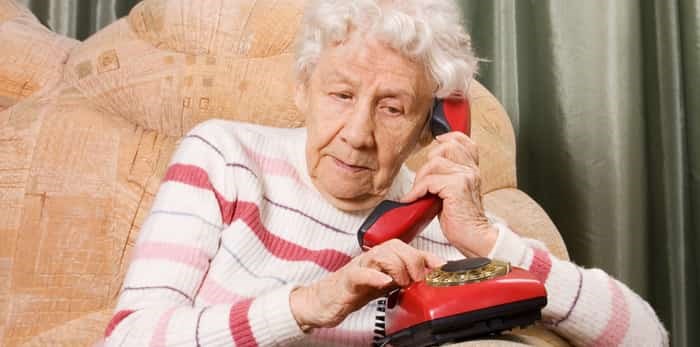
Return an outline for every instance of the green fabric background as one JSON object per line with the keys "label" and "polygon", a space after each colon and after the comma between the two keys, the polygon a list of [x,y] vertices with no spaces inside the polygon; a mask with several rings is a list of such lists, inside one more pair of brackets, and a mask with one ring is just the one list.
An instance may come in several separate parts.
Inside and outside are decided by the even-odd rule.
{"label": "green fabric background", "polygon": [[628,284],[651,303],[670,332],[673,346],[700,346],[700,258],[696,253],[700,248],[700,78],[700,0],[463,0],[465,18],[479,55],[488,61],[483,64],[480,79],[503,102],[511,117],[517,133],[519,186],[544,206],[560,230],[575,261],[582,265],[600,267]]}
{"label": "green fabric background", "polygon": [[[652,304],[669,330],[673,346],[700,346],[700,258],[696,253],[700,248],[700,0],[461,0],[466,25],[472,33],[477,52],[484,60],[479,79],[505,104],[517,133],[519,185],[543,206],[559,228],[576,263],[602,268],[629,285]],[[129,11],[138,0],[23,0],[43,22],[58,32],[82,39]]]}

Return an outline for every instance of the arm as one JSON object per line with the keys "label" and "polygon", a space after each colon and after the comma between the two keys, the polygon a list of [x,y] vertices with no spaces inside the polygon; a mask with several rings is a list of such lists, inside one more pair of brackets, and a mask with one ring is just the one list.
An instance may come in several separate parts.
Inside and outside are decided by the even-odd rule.
{"label": "arm", "polygon": [[115,313],[105,332],[105,346],[186,345],[246,346],[285,345],[303,335],[290,311],[289,296],[292,286],[285,286],[248,298],[242,297],[234,302],[203,307],[194,307],[193,302],[218,248],[223,227],[232,222],[229,232],[234,232],[240,221],[234,221],[236,194],[234,171],[228,168],[222,154],[242,153],[229,134],[224,134],[214,123],[208,122],[195,128],[182,141],[175,153],[155,199],[152,209],[141,230]]}
{"label": "arm", "polygon": [[543,321],[545,325],[578,346],[640,346],[669,346],[667,333],[649,304],[623,284],[599,269],[583,269],[570,262],[561,260],[549,253],[541,243],[520,237],[514,233],[503,223],[493,224],[499,231],[496,243],[488,257],[511,262],[512,265],[527,269],[543,282],[548,292],[548,302],[543,311]]}

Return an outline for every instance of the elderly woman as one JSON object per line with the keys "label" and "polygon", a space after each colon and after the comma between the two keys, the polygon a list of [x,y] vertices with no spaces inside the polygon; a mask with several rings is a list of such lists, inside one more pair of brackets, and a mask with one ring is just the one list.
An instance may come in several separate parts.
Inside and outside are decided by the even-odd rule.
{"label": "elderly woman", "polygon": [[[202,123],[181,140],[140,235],[114,316],[106,330],[106,345],[239,346],[268,345],[371,345],[377,319],[383,319],[378,299],[394,288],[423,280],[428,269],[440,266],[445,260],[477,255],[501,259],[539,273],[548,291],[548,304],[543,311],[543,323],[577,345],[666,346],[667,334],[649,305],[622,284],[596,269],[586,270],[554,257],[534,241],[522,239],[495,218],[487,218],[481,202],[476,146],[465,134],[454,132],[439,136],[426,164],[414,175],[402,163],[429,135],[428,120],[433,100],[465,92],[477,65],[459,16],[460,10],[451,0],[412,1],[332,0],[311,2],[306,11],[296,62],[297,73],[296,104],[306,118],[306,129],[281,129],[217,120]],[[373,208],[383,199],[412,201],[430,192],[444,199],[439,217],[410,245],[394,239],[363,253],[358,246],[355,232]]]}

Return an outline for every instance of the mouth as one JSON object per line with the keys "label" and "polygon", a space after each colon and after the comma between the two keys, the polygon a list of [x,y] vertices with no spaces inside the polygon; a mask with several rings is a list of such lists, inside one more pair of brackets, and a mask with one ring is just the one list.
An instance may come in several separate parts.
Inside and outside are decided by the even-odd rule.
{"label": "mouth", "polygon": [[353,173],[360,172],[364,170],[370,170],[370,168],[365,166],[349,164],[337,158],[333,157],[333,159],[336,165],[341,168],[348,171]]}

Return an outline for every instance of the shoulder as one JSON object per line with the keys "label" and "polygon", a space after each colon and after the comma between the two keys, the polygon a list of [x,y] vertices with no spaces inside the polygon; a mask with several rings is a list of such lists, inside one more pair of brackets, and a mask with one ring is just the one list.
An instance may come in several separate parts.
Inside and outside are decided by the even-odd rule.
{"label": "shoulder", "polygon": [[253,141],[257,139],[282,135],[292,129],[277,128],[259,125],[250,123],[220,119],[210,119],[200,123],[190,130],[184,137],[203,137],[214,141],[233,140],[244,143],[247,141]]}
{"label": "shoulder", "polygon": [[279,152],[282,156],[292,143],[303,142],[305,138],[305,128],[281,128],[259,125],[250,123],[218,119],[210,119],[197,125],[182,138],[183,143],[190,140],[212,148],[225,158],[242,156],[248,156],[251,150],[268,154]]}

